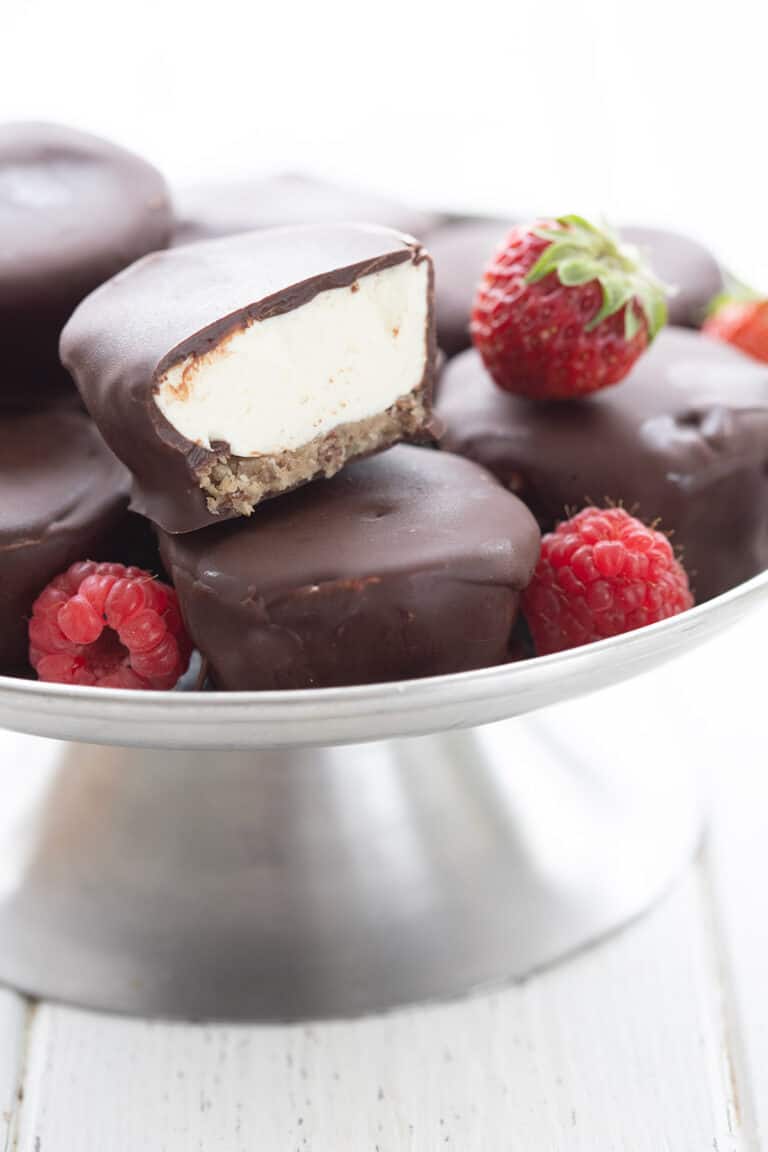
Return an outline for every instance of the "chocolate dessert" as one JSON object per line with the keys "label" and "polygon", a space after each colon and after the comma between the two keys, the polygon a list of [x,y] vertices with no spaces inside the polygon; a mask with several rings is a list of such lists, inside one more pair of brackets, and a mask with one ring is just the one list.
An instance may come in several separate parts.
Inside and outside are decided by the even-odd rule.
{"label": "chocolate dessert", "polygon": [[338,185],[311,176],[293,173],[282,173],[263,177],[206,184],[178,190],[174,195],[176,221],[172,243],[178,245],[259,229],[284,226],[365,223],[388,227],[419,238],[440,223],[438,214],[419,211],[383,195],[357,188]]}
{"label": "chocolate dessert", "polygon": [[0,340],[4,355],[3,383],[0,389],[0,406],[34,406],[43,394],[71,389],[71,382],[59,363],[58,345],[61,329],[77,304],[93,289],[139,257],[166,244],[171,232],[171,210],[164,178],[150,164],[117,145],[82,132],[55,124],[22,123],[0,125]]}
{"label": "chocolate dessert", "polygon": [[645,521],[657,521],[681,553],[698,601],[718,595],[768,566],[768,368],[732,348],[685,329],[671,328],[663,330],[624,381],[591,396],[573,401],[538,403],[503,391],[494,384],[475,351],[468,351],[450,361],[443,373],[437,410],[446,427],[443,446],[483,465],[530,506],[543,530],[587,503],[619,503]]}
{"label": "chocolate dessert", "polygon": [[438,344],[449,358],[470,347],[470,316],[476,292],[484,268],[516,220],[480,219],[458,220],[427,234],[427,243],[435,268],[435,307]]}
{"label": "chocolate dessert", "polygon": [[724,284],[723,272],[716,258],[706,246],[690,237],[670,230],[630,225],[619,228],[621,237],[647,255],[649,261],[658,277],[673,290],[668,301],[668,321],[672,326],[699,327],[705,319],[707,308],[715,296],[723,290]]}
{"label": "chocolate dessert", "polygon": [[190,531],[221,519],[250,514],[261,500],[338,471],[348,460],[401,442],[431,439],[431,396],[435,367],[431,261],[417,242],[387,229],[361,226],[331,226],[319,228],[272,229],[175,249],[146,257],[94,293],[78,308],[62,334],[61,353],[105,439],[135,475],[133,507],[169,532]]}
{"label": "chocolate dessert", "polygon": [[258,508],[252,518],[182,535],[160,534],[162,558],[176,589],[190,636],[208,661],[213,682],[218,689],[283,689],[358,684],[442,674],[491,665],[507,660],[521,591],[529,580],[538,555],[539,533],[532,515],[484,470],[453,455],[402,445],[366,461],[355,462],[329,482],[310,485]]}
{"label": "chocolate dessert", "polygon": [[692,330],[723,283],[720,268],[706,248],[676,233],[627,226],[621,237],[577,215],[528,222],[420,214],[377,196],[290,174],[201,188],[177,198],[175,233],[165,181],[150,165],[119,148],[73,130],[36,124],[0,127],[0,335],[11,354],[0,414],[6,448],[0,460],[0,672],[84,687],[163,690],[176,685],[196,644],[211,688],[222,690],[302,689],[376,683],[460,672],[562,650],[655,624],[734,586],[768,567],[768,365]]}
{"label": "chocolate dessert", "polygon": [[23,674],[27,669],[27,623],[35,599],[49,581],[75,561],[87,558],[113,559],[122,546],[120,529],[124,526],[129,492],[129,475],[104,444],[88,415],[71,405],[34,413],[10,412],[2,415],[3,449],[0,462],[0,674]]}

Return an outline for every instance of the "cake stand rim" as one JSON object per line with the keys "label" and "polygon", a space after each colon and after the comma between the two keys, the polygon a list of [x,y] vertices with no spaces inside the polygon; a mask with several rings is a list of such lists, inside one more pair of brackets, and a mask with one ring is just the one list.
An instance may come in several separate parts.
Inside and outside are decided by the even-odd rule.
{"label": "cake stand rim", "polygon": [[217,713],[255,720],[273,715],[286,721],[294,713],[316,713],[318,721],[363,708],[376,712],[403,711],[411,713],[444,700],[465,703],[519,692],[550,679],[553,685],[573,674],[588,675],[590,670],[619,669],[636,661],[649,662],[679,645],[681,651],[741,618],[763,599],[768,599],[768,569],[713,599],[666,620],[564,652],[462,672],[408,680],[325,688],[210,692],[150,692],[52,684],[0,675],[0,708],[12,708],[14,701],[26,708],[38,702],[42,708],[57,709],[64,704],[91,716],[103,710],[106,716],[117,705],[124,719],[129,711],[156,721],[164,709],[170,722],[210,724]]}

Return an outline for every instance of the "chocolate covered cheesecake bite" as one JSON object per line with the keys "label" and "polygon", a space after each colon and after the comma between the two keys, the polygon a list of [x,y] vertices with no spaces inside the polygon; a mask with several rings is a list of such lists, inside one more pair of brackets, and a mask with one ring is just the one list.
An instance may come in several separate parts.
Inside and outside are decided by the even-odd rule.
{"label": "chocolate covered cheesecake bite", "polygon": [[428,234],[428,244],[435,268],[435,312],[438,344],[449,358],[470,346],[470,316],[475,295],[485,266],[516,221],[495,219],[469,219],[447,224]]}
{"label": "chocolate covered cheesecake bite", "polygon": [[529,581],[538,556],[540,532],[527,508],[477,465],[449,454],[403,445],[368,460],[355,462],[327,483],[310,485],[258,509],[252,518],[180,536],[160,532],[161,556],[177,591],[188,632],[208,662],[215,687],[228,690],[303,688],[359,684],[451,673],[507,661],[521,591]]}
{"label": "chocolate covered cheesecake bite", "polygon": [[52,578],[76,561],[87,559],[112,559],[120,550],[119,530],[124,526],[129,493],[129,475],[107,448],[90,418],[79,408],[69,405],[33,413],[17,411],[0,414],[3,447],[0,460],[0,675],[22,674],[28,670],[27,624],[34,600]]}
{"label": "chocolate covered cheesecake bite", "polygon": [[668,301],[668,320],[670,324],[685,327],[699,327],[704,321],[708,306],[716,295],[724,290],[723,272],[713,253],[702,243],[686,235],[670,230],[631,225],[619,228],[622,239],[638,248],[645,256],[660,280],[672,288]]}
{"label": "chocolate covered cheesecake bite", "polygon": [[682,555],[697,601],[709,599],[768,567],[768,369],[732,348],[689,330],[669,327],[661,332],[624,381],[613,387],[575,401],[538,403],[503,391],[493,383],[476,351],[467,351],[449,362],[442,376],[437,413],[445,425],[444,447],[482,464],[532,509],[544,531],[585,504],[620,504],[649,524],[656,521]]}
{"label": "chocolate covered cheesecake bite", "polygon": [[168,532],[192,531],[219,519],[250,514],[261,501],[316,478],[331,476],[352,459],[401,442],[431,439],[431,395],[435,366],[431,261],[418,243],[396,232],[367,226],[329,226],[256,232],[152,254],[100,288],[81,304],[63,332],[61,354],[106,441],[134,474],[134,507]]}
{"label": "chocolate covered cheesecake bite", "polygon": [[32,406],[45,394],[72,387],[58,360],[58,343],[61,329],[78,302],[105,280],[149,251],[165,246],[173,224],[166,184],[158,171],[139,157],[110,142],[65,126],[42,123],[0,124],[0,341],[4,356],[3,380],[0,386],[0,406]]}
{"label": "chocolate covered cheesecake bite", "polygon": [[177,190],[174,195],[175,217],[173,245],[195,242],[247,231],[284,226],[365,223],[389,227],[420,238],[440,221],[435,215],[412,208],[382,194],[336,184],[307,175],[292,173],[281,173],[275,175],[207,184]]}

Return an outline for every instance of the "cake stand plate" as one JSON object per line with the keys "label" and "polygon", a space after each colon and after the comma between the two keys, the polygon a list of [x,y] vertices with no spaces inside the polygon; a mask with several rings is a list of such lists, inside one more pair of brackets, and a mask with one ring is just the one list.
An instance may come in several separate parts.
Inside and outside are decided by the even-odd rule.
{"label": "cake stand plate", "polygon": [[768,573],[720,598],[660,625],[566,654],[477,672],[401,684],[300,692],[238,694],[139,693],[77,689],[0,679],[0,725],[0,759],[5,770],[0,827],[0,979],[30,994],[123,1012],[192,1018],[281,1020],[350,1015],[464,993],[473,988],[524,976],[626,921],[651,903],[686,864],[701,828],[700,776],[716,745],[721,677],[715,644],[703,645],[768,598]]}

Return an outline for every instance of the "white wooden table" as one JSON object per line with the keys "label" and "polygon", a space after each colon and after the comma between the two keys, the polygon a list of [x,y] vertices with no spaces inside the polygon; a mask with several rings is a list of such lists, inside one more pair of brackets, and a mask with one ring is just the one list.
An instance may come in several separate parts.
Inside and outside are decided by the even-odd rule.
{"label": "white wooden table", "polygon": [[[285,1027],[195,1026],[121,1019],[48,1004],[28,1004],[8,990],[0,994],[0,1148],[22,1152],[215,1152],[438,1152],[731,1152],[768,1147],[768,920],[765,890],[768,873],[768,778],[761,726],[765,694],[752,633],[753,656],[748,721],[732,733],[733,750],[713,782],[713,822],[702,852],[667,897],[645,917],[599,945],[522,985],[458,1002],[351,1022]],[[741,660],[745,634],[724,653]]]}

